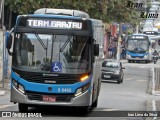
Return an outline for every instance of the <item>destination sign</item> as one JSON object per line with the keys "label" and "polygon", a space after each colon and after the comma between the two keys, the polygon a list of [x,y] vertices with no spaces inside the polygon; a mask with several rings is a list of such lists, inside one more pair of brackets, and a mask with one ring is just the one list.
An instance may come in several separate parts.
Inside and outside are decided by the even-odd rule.
{"label": "destination sign", "polygon": [[65,20],[61,20],[47,19],[28,19],[27,21],[27,25],[28,27],[41,28],[47,28],[62,29],[77,29],[81,30],[82,28],[82,22],[78,21],[71,21],[71,20],[69,21]]}
{"label": "destination sign", "polygon": [[143,34],[151,35],[155,35],[159,34],[155,31],[146,31],[142,33],[145,33]]}
{"label": "destination sign", "polygon": [[146,37],[144,36],[131,36],[132,39],[144,39]]}
{"label": "destination sign", "polygon": [[146,33],[156,33],[152,31],[147,31],[149,32],[143,32]]}

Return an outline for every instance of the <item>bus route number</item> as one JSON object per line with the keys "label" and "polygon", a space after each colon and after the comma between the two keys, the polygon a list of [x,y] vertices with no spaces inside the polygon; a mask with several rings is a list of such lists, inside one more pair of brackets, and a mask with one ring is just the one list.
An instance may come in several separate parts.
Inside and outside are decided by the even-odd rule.
{"label": "bus route number", "polygon": [[58,88],[58,92],[69,93],[71,92],[71,88]]}

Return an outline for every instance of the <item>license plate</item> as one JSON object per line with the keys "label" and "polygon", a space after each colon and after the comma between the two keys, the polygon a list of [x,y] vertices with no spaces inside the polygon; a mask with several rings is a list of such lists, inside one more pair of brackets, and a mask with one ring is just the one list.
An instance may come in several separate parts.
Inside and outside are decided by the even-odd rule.
{"label": "license plate", "polygon": [[43,101],[48,102],[56,102],[56,97],[54,96],[43,96]]}
{"label": "license plate", "polygon": [[104,78],[110,78],[112,76],[107,75],[104,75]]}

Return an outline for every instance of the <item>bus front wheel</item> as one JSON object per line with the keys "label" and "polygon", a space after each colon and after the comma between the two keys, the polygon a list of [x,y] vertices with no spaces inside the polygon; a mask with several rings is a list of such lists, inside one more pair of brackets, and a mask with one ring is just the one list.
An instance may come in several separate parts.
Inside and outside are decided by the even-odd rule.
{"label": "bus front wheel", "polygon": [[92,107],[96,108],[98,104],[98,96],[97,99],[93,102]]}
{"label": "bus front wheel", "polygon": [[27,112],[28,108],[28,106],[26,104],[18,103],[18,106],[19,112]]}
{"label": "bus front wheel", "polygon": [[79,109],[81,109],[81,113],[84,114],[88,114],[90,111],[91,107],[87,106],[84,106]]}

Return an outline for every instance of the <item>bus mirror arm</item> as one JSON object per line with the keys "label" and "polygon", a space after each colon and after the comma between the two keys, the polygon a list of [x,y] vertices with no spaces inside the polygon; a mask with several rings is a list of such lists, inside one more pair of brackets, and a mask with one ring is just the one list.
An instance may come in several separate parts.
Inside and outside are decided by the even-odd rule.
{"label": "bus mirror arm", "polygon": [[8,50],[8,53],[11,57],[12,55],[12,51],[11,53],[9,49],[6,50]]}
{"label": "bus mirror arm", "polygon": [[11,49],[12,45],[12,35],[7,32],[6,33],[6,47],[8,50]]}
{"label": "bus mirror arm", "polygon": [[94,44],[94,56],[99,56],[99,44]]}
{"label": "bus mirror arm", "polygon": [[12,55],[12,51],[11,53],[10,50],[12,46],[12,36],[10,32],[6,32],[5,36],[6,46],[6,47],[8,51],[9,55]]}

